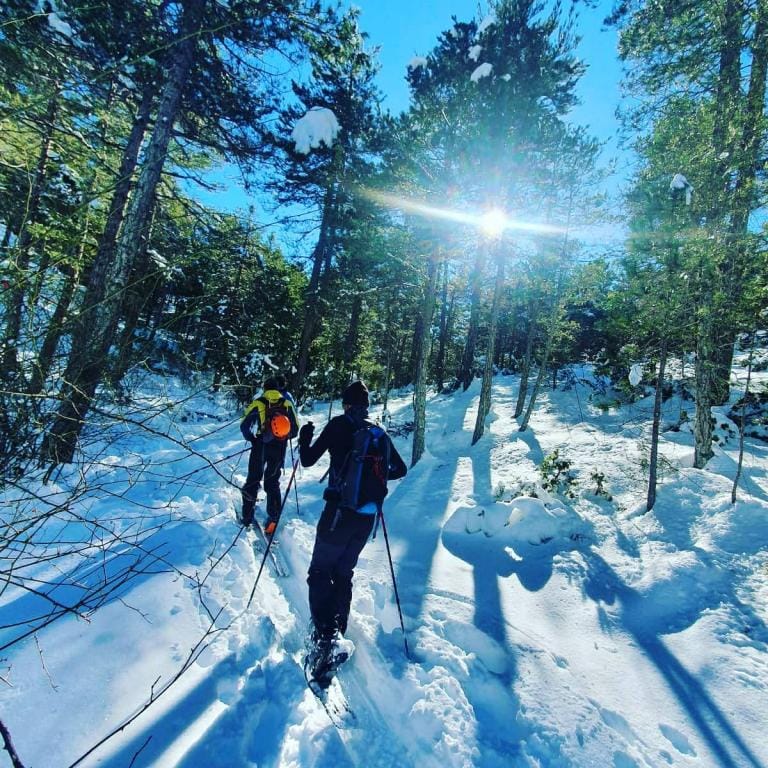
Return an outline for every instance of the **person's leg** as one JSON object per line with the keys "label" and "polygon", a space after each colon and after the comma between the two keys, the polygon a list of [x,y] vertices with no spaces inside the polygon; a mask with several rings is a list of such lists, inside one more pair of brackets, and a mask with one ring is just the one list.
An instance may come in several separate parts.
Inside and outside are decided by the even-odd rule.
{"label": "person's leg", "polygon": [[244,525],[250,525],[253,519],[254,509],[263,474],[264,464],[263,443],[259,437],[252,444],[249,459],[247,479],[242,489],[242,521]]}
{"label": "person's leg", "polygon": [[275,520],[279,517],[281,509],[281,498],[280,479],[282,472],[286,450],[286,443],[272,442],[265,445],[264,459],[265,463],[264,476],[264,485],[267,501],[267,513],[269,517]]}
{"label": "person's leg", "polygon": [[369,537],[375,521],[375,515],[362,515],[350,510],[345,513],[345,522],[350,533],[346,546],[336,561],[331,575],[333,594],[333,603],[335,607],[335,622],[342,635],[346,633],[351,603],[354,570],[357,564],[359,556]]}
{"label": "person's leg", "polygon": [[332,634],[336,628],[335,618],[337,613],[334,582],[334,575],[338,561],[344,554],[348,546],[349,533],[342,523],[342,516],[335,504],[328,502],[318,523],[315,542],[307,580],[309,588],[309,604],[313,622],[317,632],[322,635]]}

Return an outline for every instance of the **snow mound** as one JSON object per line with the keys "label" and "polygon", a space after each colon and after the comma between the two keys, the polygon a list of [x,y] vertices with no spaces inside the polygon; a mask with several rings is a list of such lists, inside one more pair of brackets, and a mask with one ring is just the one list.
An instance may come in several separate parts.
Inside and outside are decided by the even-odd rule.
{"label": "snow mound", "polygon": [[480,508],[474,506],[459,508],[452,518],[444,525],[444,533],[450,535],[461,533],[471,535],[482,532],[486,538],[494,538],[497,544],[513,546],[522,543],[536,545],[554,540],[562,542],[571,541],[585,533],[585,523],[576,513],[568,509],[557,500],[545,502],[539,498],[525,497],[517,497],[508,502],[499,502]]}
{"label": "snow mound", "polygon": [[331,109],[319,107],[313,107],[301,118],[295,124],[290,137],[295,142],[295,151],[302,154],[309,154],[310,150],[319,147],[321,143],[330,148],[339,133],[340,126],[336,117]]}

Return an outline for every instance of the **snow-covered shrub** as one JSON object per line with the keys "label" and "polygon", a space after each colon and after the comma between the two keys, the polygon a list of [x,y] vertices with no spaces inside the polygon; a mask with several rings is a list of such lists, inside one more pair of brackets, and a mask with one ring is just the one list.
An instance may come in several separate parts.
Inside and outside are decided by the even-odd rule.
{"label": "snow-covered shrub", "polygon": [[577,481],[575,476],[571,470],[571,460],[560,457],[558,448],[545,457],[540,466],[540,471],[542,479],[542,485],[545,490],[564,495],[570,498],[574,498]]}

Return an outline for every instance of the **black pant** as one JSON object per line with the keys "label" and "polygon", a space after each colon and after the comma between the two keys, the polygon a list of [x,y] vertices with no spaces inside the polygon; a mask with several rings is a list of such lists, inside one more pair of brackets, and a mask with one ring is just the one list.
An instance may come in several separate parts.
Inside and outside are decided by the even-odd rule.
{"label": "black pant", "polygon": [[338,628],[342,634],[346,631],[352,595],[352,578],[359,555],[366,543],[375,522],[375,515],[364,515],[349,509],[340,510],[334,502],[328,502],[318,523],[314,548],[308,574],[309,596],[310,609],[315,627],[321,633],[329,633]]}
{"label": "black pant", "polygon": [[249,460],[247,480],[242,490],[244,517],[248,517],[252,514],[260,486],[263,478],[267,501],[267,513],[271,516],[278,516],[280,512],[281,500],[280,479],[282,472],[286,450],[286,443],[275,441],[264,443],[261,437],[257,437],[252,444]]}

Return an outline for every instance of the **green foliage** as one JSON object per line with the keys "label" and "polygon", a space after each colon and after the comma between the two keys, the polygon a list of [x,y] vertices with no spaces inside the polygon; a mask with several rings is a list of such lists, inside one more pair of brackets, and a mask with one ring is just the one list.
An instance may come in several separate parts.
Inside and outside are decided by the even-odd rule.
{"label": "green foliage", "polygon": [[612,501],[613,497],[608,491],[605,486],[605,474],[598,470],[593,470],[590,475],[590,477],[595,484],[595,488],[593,494],[596,496],[602,497],[609,501]]}
{"label": "green foliage", "polygon": [[559,449],[555,449],[544,458],[539,468],[542,479],[542,487],[551,492],[563,495],[569,498],[575,498],[578,482],[571,468],[571,461],[560,456]]}

